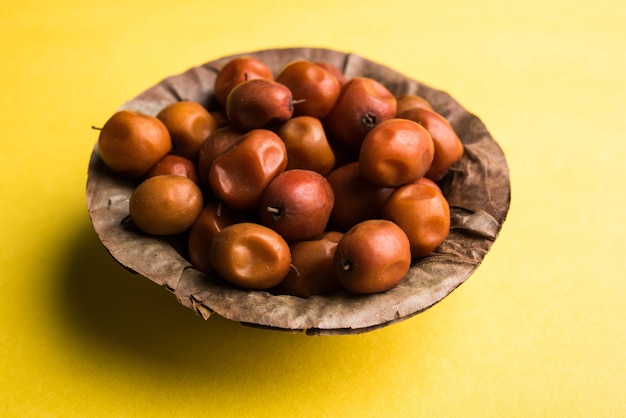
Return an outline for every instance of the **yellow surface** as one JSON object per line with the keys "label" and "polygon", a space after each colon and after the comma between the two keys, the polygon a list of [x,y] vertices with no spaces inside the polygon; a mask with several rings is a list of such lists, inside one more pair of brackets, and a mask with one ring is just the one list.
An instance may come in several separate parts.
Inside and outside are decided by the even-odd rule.
{"label": "yellow surface", "polygon": [[[625,221],[626,145],[626,4],[622,1],[369,1],[134,1],[20,0],[0,5],[0,111],[1,125],[0,177],[2,234],[0,256],[0,417],[255,416],[263,417],[415,417],[626,417],[626,225]],[[252,329],[215,317],[205,321],[177,303],[170,294],[145,279],[127,273],[112,260],[97,241],[87,216],[84,194],[88,158],[97,136],[90,126],[102,124],[120,104],[166,76],[227,54],[283,46],[318,46],[353,51],[448,92],[482,119],[506,153],[511,169],[513,204],[501,235],[479,270],[447,299],[421,315],[375,332],[349,337],[312,337]]]}

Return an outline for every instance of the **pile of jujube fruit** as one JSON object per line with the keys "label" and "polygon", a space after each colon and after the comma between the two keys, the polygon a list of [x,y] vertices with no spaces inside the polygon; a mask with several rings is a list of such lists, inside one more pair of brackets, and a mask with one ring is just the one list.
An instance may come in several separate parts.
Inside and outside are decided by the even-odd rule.
{"label": "pile of jujube fruit", "polygon": [[156,236],[173,236],[182,240],[185,255],[196,269],[241,287],[301,297],[329,294],[343,290],[361,294],[383,292],[399,284],[409,271],[412,261],[429,255],[446,239],[450,230],[450,207],[437,183],[463,155],[463,145],[449,122],[423,98],[414,94],[393,95],[381,82],[369,77],[346,78],[337,68],[326,62],[297,60],[286,65],[275,75],[260,59],[246,56],[231,59],[218,73],[214,82],[215,108],[210,111],[199,103],[183,100],[166,106],[155,116],[127,110],[117,111],[100,129],[97,150],[110,171],[135,183],[128,205],[133,224],[143,233]]}

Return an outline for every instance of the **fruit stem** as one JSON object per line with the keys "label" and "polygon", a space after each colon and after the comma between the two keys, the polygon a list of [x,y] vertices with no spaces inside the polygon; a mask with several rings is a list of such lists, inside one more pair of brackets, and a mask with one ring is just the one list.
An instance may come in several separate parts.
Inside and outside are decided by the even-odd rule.
{"label": "fruit stem", "polygon": [[100,127],[94,126],[92,125],[91,129],[100,131],[103,129]]}
{"label": "fruit stem", "polygon": [[278,219],[280,218],[282,214],[282,210],[279,208],[269,206],[265,209],[275,218],[273,219]]}
{"label": "fruit stem", "polygon": [[300,272],[299,271],[294,264],[290,263],[290,267],[295,271],[296,275],[296,276],[300,276]]}

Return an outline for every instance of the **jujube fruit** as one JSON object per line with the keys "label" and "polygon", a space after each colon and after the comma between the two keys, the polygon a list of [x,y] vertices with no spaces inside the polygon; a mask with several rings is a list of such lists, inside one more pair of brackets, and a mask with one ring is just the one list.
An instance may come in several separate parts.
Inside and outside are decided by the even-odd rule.
{"label": "jujube fruit", "polygon": [[399,226],[389,220],[373,219],[359,223],[346,232],[337,245],[334,258],[334,269],[335,275],[342,286],[350,292],[364,294],[383,292],[395,286],[402,281],[408,272],[411,264],[410,244],[406,235]]}
{"label": "jujube fruit", "polygon": [[315,63],[329,72],[337,79],[341,87],[342,86],[347,82],[347,80],[345,76],[341,70],[336,66],[328,62],[322,61],[316,61]]}
{"label": "jujube fruit", "polygon": [[341,238],[343,237],[344,233],[337,231],[332,230],[328,230],[319,236],[315,238],[318,239],[328,240],[337,243],[338,243]]}
{"label": "jujube fruit", "polygon": [[291,260],[290,250],[286,241],[277,233],[271,229],[255,223],[244,222],[228,226],[219,231],[214,237],[210,252],[211,262],[216,272],[224,279],[232,283],[248,289],[267,289],[275,286],[283,280],[289,272]]}
{"label": "jujube fruit", "polygon": [[310,170],[295,169],[282,172],[272,179],[263,191],[259,203],[259,217],[260,223],[271,228],[276,231],[288,241],[304,240],[311,238],[324,232],[334,205],[334,194],[332,188],[325,177],[316,172]]}
{"label": "jujube fruit", "polygon": [[447,201],[441,192],[435,187],[425,182],[418,182],[400,187],[390,195],[381,210],[381,217],[392,221],[398,225],[408,236],[413,257],[422,257],[430,254],[449,236],[450,226],[450,209]]}
{"label": "jujube fruit", "polygon": [[219,202],[208,202],[189,229],[187,237],[187,249],[191,263],[199,270],[205,273],[213,272],[213,268],[210,257],[210,252],[213,239],[218,232],[224,228],[233,224],[244,222],[245,218],[241,212],[234,210]]}
{"label": "jujube fruit", "polygon": [[436,181],[441,179],[452,165],[460,160],[463,156],[464,148],[462,143],[448,120],[437,112],[419,108],[413,108],[401,113],[398,117],[412,120],[424,126],[431,136],[435,147],[433,160],[430,168],[425,176]]}
{"label": "jujube fruit", "polygon": [[174,235],[184,232],[193,224],[203,207],[203,198],[201,190],[193,181],[186,177],[173,175],[162,175],[146,179],[136,187],[130,197],[129,210],[132,221],[142,231],[150,235]]}
{"label": "jujube fruit", "polygon": [[365,179],[361,174],[358,162],[353,162],[337,168],[328,175],[327,179],[333,189],[335,197],[335,203],[329,221],[329,227],[344,232],[354,225],[362,221],[379,217],[379,212],[388,196],[394,191],[394,188],[385,187],[374,184]]}
{"label": "jujube fruit", "polygon": [[430,186],[434,188],[439,192],[442,193],[442,191],[439,185],[434,181],[426,177],[421,177],[414,183],[418,183]]}
{"label": "jujube fruit", "polygon": [[396,100],[394,95],[381,83],[371,78],[365,77],[356,77],[349,80],[342,88],[338,99],[334,107],[324,121],[326,127],[335,139],[351,149],[359,149],[363,139],[370,130],[379,123],[396,116]]}
{"label": "jujube fruit", "polygon": [[317,239],[299,241],[290,243],[291,261],[291,268],[287,276],[271,291],[276,294],[285,294],[305,298],[317,295],[325,295],[335,293],[343,289],[334,274],[334,256],[338,241],[323,236]]}
{"label": "jujube fruit", "polygon": [[430,110],[433,110],[432,106],[426,99],[421,96],[414,94],[403,94],[396,96],[397,105],[396,114],[399,115],[405,111],[414,108],[422,108]]}
{"label": "jujube fruit", "polygon": [[393,118],[382,122],[373,128],[365,137],[360,150],[359,159],[359,168],[363,177],[376,184],[388,187],[397,187],[414,181],[423,176],[429,169],[433,160],[434,152],[434,144],[427,130],[415,122],[405,119]]}
{"label": "jujube fruit", "polygon": [[275,78],[276,81],[288,87],[291,91],[293,96],[298,102],[294,107],[294,116],[311,116],[317,118],[325,118],[335,105],[341,89],[341,85],[335,76],[322,67],[312,62],[304,60],[298,60],[285,65]]}
{"label": "jujube fruit", "polygon": [[327,175],[333,168],[336,160],[334,152],[330,145],[326,136],[322,122],[316,118],[308,116],[294,117],[282,124],[277,133],[284,142],[287,150],[287,169],[306,169],[315,171],[323,175]]}
{"label": "jujube fruit", "polygon": [[123,177],[133,180],[137,180],[144,176],[153,165],[170,152],[172,145],[169,132],[164,124],[156,117],[129,110],[122,110],[113,114],[101,128],[98,140],[98,151],[105,165],[113,172]]}
{"label": "jujube fruit", "polygon": [[291,118],[294,112],[292,92],[285,85],[266,79],[253,79],[241,83],[234,87],[228,96],[225,107],[227,117],[231,124],[237,128],[245,131],[270,127],[277,125]]}
{"label": "jujube fruit", "polygon": [[203,106],[196,102],[188,101],[179,101],[166,106],[158,113],[156,117],[163,122],[169,131],[172,143],[172,148],[171,153],[182,156],[193,161],[197,159],[198,152],[206,138],[216,129],[217,124],[213,117]]}
{"label": "jujube fruit", "polygon": [[243,56],[235,58],[227,62],[219,71],[214,82],[214,90],[216,98],[221,105],[225,106],[227,98],[232,89],[243,81],[259,78],[273,79],[273,73],[266,64],[260,60],[252,57]]}
{"label": "jujube fruit", "polygon": [[285,170],[287,163],[287,155],[285,145],[278,135],[271,131],[263,129],[255,129],[246,134],[232,147],[213,162],[209,171],[209,185],[214,194],[234,209],[241,210],[248,210],[256,207],[263,191],[273,178]]}
{"label": "jujube fruit", "polygon": [[214,130],[204,142],[199,150],[197,163],[198,173],[201,184],[208,184],[209,172],[214,160],[225,152],[238,141],[241,139],[245,132],[237,129],[229,125]]}
{"label": "jujube fruit", "polygon": [[158,175],[177,175],[186,177],[197,183],[199,182],[197,166],[190,160],[182,156],[171,154],[167,154],[152,167],[145,176],[145,178],[154,177]]}

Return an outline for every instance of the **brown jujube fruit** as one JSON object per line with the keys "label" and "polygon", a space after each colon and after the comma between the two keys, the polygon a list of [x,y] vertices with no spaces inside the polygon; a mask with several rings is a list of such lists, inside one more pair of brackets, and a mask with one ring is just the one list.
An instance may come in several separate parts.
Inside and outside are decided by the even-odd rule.
{"label": "brown jujube fruit", "polygon": [[359,157],[359,166],[362,177],[376,184],[387,187],[397,187],[415,181],[424,175],[430,168],[434,153],[434,145],[432,139],[426,129],[417,123],[406,119],[393,118],[382,122],[373,128],[366,136],[361,147]]}
{"label": "brown jujube fruit", "polygon": [[229,125],[217,129],[210,134],[201,147],[198,154],[198,160],[197,164],[198,174],[201,184],[208,184],[209,172],[214,160],[221,155],[242,138],[245,132],[237,129]]}
{"label": "brown jujube fruit", "polygon": [[344,232],[356,224],[362,221],[379,217],[379,212],[388,196],[395,190],[392,188],[376,185],[364,179],[361,175],[358,162],[352,162],[334,170],[326,177],[333,190],[335,197],[335,204],[329,220],[329,228]]}
{"label": "brown jujube fruit", "polygon": [[244,222],[246,217],[240,212],[234,210],[219,202],[209,202],[205,206],[195,221],[189,229],[187,240],[187,247],[189,259],[195,268],[205,273],[209,273],[213,272],[213,268],[210,257],[210,252],[213,239],[218,232],[224,228],[233,224]]}
{"label": "brown jujube fruit", "polygon": [[297,60],[288,64],[280,71],[275,80],[280,83],[286,86],[291,90],[293,97],[297,102],[294,106],[294,116],[309,116],[322,119],[327,116],[334,106],[340,93],[341,87],[335,76],[322,67],[312,62],[304,60]]}
{"label": "brown jujube fruit", "polygon": [[340,291],[342,288],[334,274],[334,256],[338,240],[321,237],[317,239],[299,241],[290,243],[291,259],[291,268],[288,275],[271,291],[276,294],[283,294],[305,298],[317,295],[327,295]]}
{"label": "brown jujube fruit", "polygon": [[423,257],[432,253],[449,235],[450,227],[450,210],[447,200],[439,190],[426,182],[417,182],[399,188],[390,195],[381,210],[381,217],[393,221],[405,232],[409,239],[413,257]]}
{"label": "brown jujube fruit", "polygon": [[277,233],[269,228],[255,223],[243,222],[228,226],[219,231],[214,237],[210,252],[211,262],[216,272],[224,279],[239,286],[249,289],[267,289],[275,286],[283,280],[289,272],[291,260],[290,250],[286,241]]}
{"label": "brown jujube fruit", "polygon": [[391,289],[403,280],[409,270],[411,263],[411,256],[409,240],[400,227],[391,221],[379,219],[373,219],[359,223],[346,232],[337,245],[334,258],[334,273],[342,287],[351,292],[361,294],[379,293]]}
{"label": "brown jujube fruit", "polygon": [[414,94],[403,94],[396,96],[397,106],[396,114],[399,115],[408,110],[414,108],[423,108],[429,110],[434,110],[430,104],[426,99],[421,96]]}
{"label": "brown jujube fruit", "polygon": [[334,205],[334,194],[332,188],[326,178],[320,174],[310,170],[295,169],[285,171],[274,177],[264,190],[259,201],[259,217],[260,223],[271,228],[276,231],[288,241],[292,241],[309,239],[324,232]]}
{"label": "brown jujube fruit", "polygon": [[434,181],[426,177],[421,177],[414,183],[418,183],[422,184],[435,188],[438,192],[442,193],[442,191],[439,185]]}
{"label": "brown jujube fruit", "polygon": [[341,87],[342,86],[347,82],[347,80],[345,76],[339,68],[338,68],[334,65],[328,62],[322,61],[317,61],[315,63],[329,72],[337,79]]}
{"label": "brown jujube fruit", "polygon": [[165,125],[156,117],[129,110],[122,110],[113,114],[101,128],[98,140],[98,149],[100,156],[107,167],[116,174],[132,180],[137,180],[144,176],[153,165],[170,152],[172,145],[170,135]]}
{"label": "brown jujube fruit", "polygon": [[214,194],[228,205],[237,210],[249,210],[256,207],[263,191],[273,178],[285,170],[287,163],[287,152],[284,144],[278,135],[271,131],[263,129],[257,129],[246,133],[238,143],[214,161],[209,171],[209,185]]}
{"label": "brown jujube fruit", "polygon": [[193,223],[202,210],[203,206],[203,198],[201,190],[193,181],[186,177],[173,175],[162,175],[146,179],[136,187],[130,197],[129,206],[130,217],[136,226],[145,233],[151,235],[175,235],[186,231]]}
{"label": "brown jujube fruit", "polygon": [[205,140],[216,128],[217,124],[213,117],[203,106],[198,103],[190,101],[179,101],[166,106],[157,114],[157,118],[163,122],[169,131],[172,143],[172,148],[171,153],[182,156],[192,161],[196,161],[199,150]]}
{"label": "brown jujube fruit", "polygon": [[328,240],[337,243],[338,243],[341,238],[343,237],[344,233],[338,231],[328,230],[319,236],[315,238],[318,239]]}
{"label": "brown jujube fruit", "polygon": [[323,175],[327,175],[331,171],[335,164],[335,154],[327,139],[322,122],[316,118],[308,116],[294,117],[283,123],[277,132],[285,144],[288,156],[287,169],[305,169],[315,171]]}
{"label": "brown jujube fruit", "polygon": [[416,122],[424,126],[431,136],[435,147],[434,156],[431,166],[425,176],[435,181],[440,180],[446,173],[450,167],[462,158],[464,151],[463,145],[455,131],[446,118],[436,112],[420,108],[412,108],[398,115],[398,117],[405,118]]}
{"label": "brown jujube fruit", "polygon": [[358,150],[365,136],[374,126],[383,121],[395,117],[396,113],[396,100],[394,95],[381,83],[371,78],[365,77],[353,77],[342,88],[338,99],[333,109],[325,119],[324,123],[332,137],[349,148]]}
{"label": "brown jujube fruit", "polygon": [[243,81],[259,78],[273,79],[273,73],[264,62],[256,58],[243,56],[245,57],[237,57],[231,60],[222,67],[219,71],[214,82],[214,90],[216,98],[221,105],[225,106],[227,98],[232,89]]}
{"label": "brown jujube fruit", "polygon": [[226,101],[225,109],[229,122],[235,127],[244,131],[248,131],[254,129],[267,128],[278,125],[292,117],[294,111],[293,102],[293,96],[290,90],[284,85],[268,79],[253,79],[241,83],[233,88]]}
{"label": "brown jujube fruit", "polygon": [[148,172],[144,178],[154,177],[158,175],[175,175],[187,177],[196,183],[199,183],[197,166],[190,160],[181,156],[172,154],[168,154],[155,164]]}

